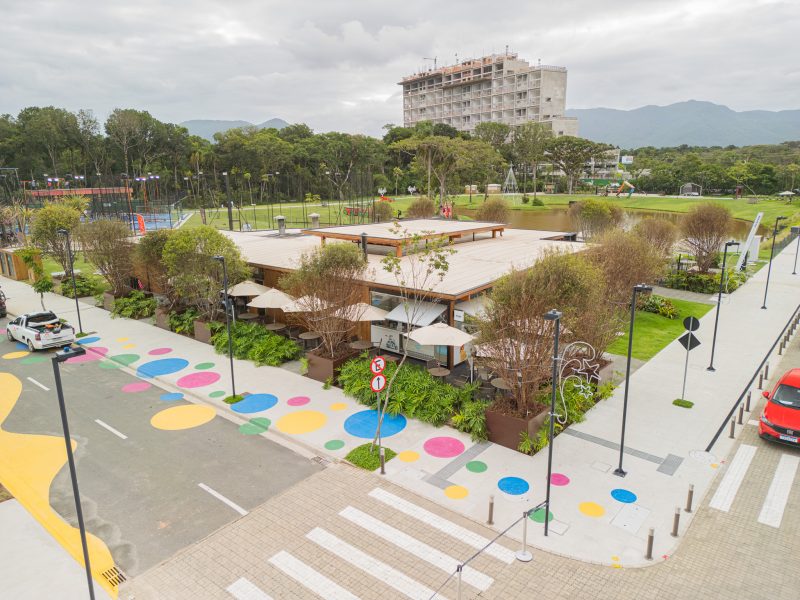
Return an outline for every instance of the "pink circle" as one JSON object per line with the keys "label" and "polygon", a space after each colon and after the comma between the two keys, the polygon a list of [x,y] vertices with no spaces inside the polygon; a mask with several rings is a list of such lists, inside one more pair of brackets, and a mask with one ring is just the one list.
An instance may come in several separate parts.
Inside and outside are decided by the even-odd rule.
{"label": "pink circle", "polygon": [[302,406],[310,402],[310,398],[302,396],[295,397],[291,398],[286,402],[290,406]]}
{"label": "pink circle", "polygon": [[150,355],[161,355],[166,354],[172,352],[172,348],[163,347],[161,348],[157,348],[152,350],[147,353]]}
{"label": "pink circle", "polygon": [[570,478],[563,474],[559,473],[552,473],[551,476],[551,481],[552,485],[559,486],[564,486],[570,483]]}
{"label": "pink circle", "polygon": [[102,347],[92,347],[90,348],[86,348],[86,353],[83,355],[70,358],[65,362],[71,364],[97,361],[103,358],[108,352],[108,348]]}
{"label": "pink circle", "polygon": [[465,449],[464,444],[456,438],[443,436],[429,439],[424,443],[423,448],[429,455],[440,458],[449,458],[454,457],[462,453]]}
{"label": "pink circle", "polygon": [[178,379],[177,386],[184,388],[194,388],[206,386],[216,382],[221,377],[219,373],[207,371],[201,371],[199,372],[192,373]]}
{"label": "pink circle", "polygon": [[6,334],[7,330],[4,328],[0,328],[0,334]]}
{"label": "pink circle", "polygon": [[152,387],[150,383],[142,381],[127,384],[122,387],[122,391],[128,393],[132,393],[144,391]]}

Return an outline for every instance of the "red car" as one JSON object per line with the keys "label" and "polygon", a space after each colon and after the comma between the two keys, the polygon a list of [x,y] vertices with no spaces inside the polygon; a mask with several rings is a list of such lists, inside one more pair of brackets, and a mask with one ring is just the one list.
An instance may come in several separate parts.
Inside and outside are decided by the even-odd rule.
{"label": "red car", "polygon": [[794,368],[785,373],[777,383],[772,391],[764,391],[763,396],[768,400],[761,415],[759,425],[759,435],[765,439],[800,446],[800,368]]}

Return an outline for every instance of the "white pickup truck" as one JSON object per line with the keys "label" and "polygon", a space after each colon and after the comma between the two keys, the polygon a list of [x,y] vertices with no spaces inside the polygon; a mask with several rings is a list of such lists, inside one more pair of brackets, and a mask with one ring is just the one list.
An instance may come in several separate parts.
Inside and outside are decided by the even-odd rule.
{"label": "white pickup truck", "polygon": [[75,341],[75,332],[73,327],[63,322],[51,311],[31,313],[21,315],[6,325],[7,336],[10,341],[18,341],[26,344],[30,351],[39,350],[47,348],[68,346]]}

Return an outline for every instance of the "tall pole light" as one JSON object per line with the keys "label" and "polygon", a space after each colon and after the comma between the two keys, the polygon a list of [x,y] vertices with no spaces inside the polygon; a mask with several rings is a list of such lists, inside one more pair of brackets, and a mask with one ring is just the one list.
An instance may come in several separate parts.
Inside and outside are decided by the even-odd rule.
{"label": "tall pole light", "polygon": [[229,230],[233,232],[233,222],[232,205],[232,201],[230,192],[229,183],[228,172],[224,170],[223,174],[225,183],[225,187],[227,204],[227,209],[229,225]]}
{"label": "tall pole light", "polygon": [[232,388],[232,396],[236,397],[234,370],[234,359],[232,349],[231,317],[229,313],[230,311],[230,301],[228,291],[228,284],[227,271],[225,257],[220,255],[218,255],[213,257],[213,259],[221,263],[223,271],[223,281],[225,300],[225,307],[226,323],[228,342],[228,351],[230,364],[230,368]]}
{"label": "tall pole light", "polygon": [[784,220],[788,217],[782,216],[777,216],[775,222],[772,241],[770,257],[768,268],[767,278],[765,288],[764,300],[761,309],[767,309],[767,297],[773,258],[776,238],[778,229],[778,225],[781,220]]}
{"label": "tall pole light", "polygon": [[62,425],[75,504],[79,528],[86,574],[89,591],[89,596],[91,600],[95,599],[85,526],[83,517],[76,471],[63,392],[59,365],[70,358],[84,355],[87,350],[83,347],[75,347],[67,346],[57,352],[52,358],[52,362]]}
{"label": "tall pole light", "polygon": [[76,286],[76,280],[74,270],[74,261],[71,248],[70,232],[65,229],[58,229],[56,233],[65,236],[72,281],[73,292],[74,296],[80,333],[83,334],[82,324]]}
{"label": "tall pole light", "polygon": [[630,372],[634,331],[636,300],[639,293],[652,291],[652,287],[645,284],[639,284],[633,287],[631,306],[631,313],[629,331],[629,338],[626,369],[624,398],[623,403],[623,412],[620,447],[619,462],[618,468],[614,470],[614,474],[620,477],[625,477],[627,473],[623,468],[624,444],[626,427],[627,409],[630,384]]}
{"label": "tall pole light", "polygon": [[798,254],[800,254],[800,227],[792,227],[792,231],[797,237],[797,241],[798,241],[797,245],[793,271],[793,275],[797,275],[797,270]]}
{"label": "tall pole light", "polygon": [[557,391],[558,371],[558,359],[560,328],[560,320],[563,314],[554,308],[544,315],[545,320],[554,322],[554,341],[552,363],[552,379],[551,402],[549,418],[548,457],[545,512],[544,529],[544,535],[548,536],[550,513],[550,499],[553,451],[555,411]]}
{"label": "tall pole light", "polygon": [[725,243],[724,250],[722,268],[720,276],[720,283],[718,293],[718,298],[715,317],[714,331],[712,341],[710,365],[706,370],[715,372],[714,363],[715,348],[718,326],[721,301],[725,279],[727,275],[726,270],[726,261],[728,248],[734,246],[739,246],[739,243],[733,240],[731,240]]}

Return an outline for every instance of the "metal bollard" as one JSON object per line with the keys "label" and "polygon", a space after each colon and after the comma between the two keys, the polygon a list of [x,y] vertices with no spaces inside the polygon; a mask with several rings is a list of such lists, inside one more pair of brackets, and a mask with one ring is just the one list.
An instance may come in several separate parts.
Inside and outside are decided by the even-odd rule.
{"label": "metal bollard", "polygon": [[462,585],[462,576],[463,564],[459,564],[457,567],[457,600],[461,600],[462,596],[461,593]]}
{"label": "metal bollard", "polygon": [[750,390],[747,395],[745,408],[748,413],[751,412],[751,399],[752,391]]}
{"label": "metal bollard", "polygon": [[734,439],[735,435],[735,420],[731,417],[730,426],[729,438]]}
{"label": "metal bollard", "polygon": [[489,503],[488,516],[487,525],[491,525],[490,526],[494,524],[493,520],[494,506],[494,496],[490,494],[489,499]]}
{"label": "metal bollard", "polygon": [[532,560],[532,555],[527,549],[527,533],[528,511],[523,511],[523,526],[522,549],[516,553],[516,557],[518,561],[524,562],[528,562]]}
{"label": "metal bollard", "polygon": [[760,373],[759,376],[758,389],[763,389],[763,373]]}
{"label": "metal bollard", "polygon": [[769,380],[769,363],[766,363],[764,369],[764,380]]}
{"label": "metal bollard", "polygon": [[691,513],[692,511],[693,496],[694,490],[694,485],[690,484],[688,489],[686,505],[685,510],[687,513]]}
{"label": "metal bollard", "polygon": [[784,344],[783,340],[779,345],[778,354],[780,356],[783,354]]}
{"label": "metal bollard", "polygon": [[681,511],[679,507],[676,507],[673,522],[673,528],[671,533],[672,537],[678,537],[679,524]]}
{"label": "metal bollard", "polygon": [[385,452],[383,447],[381,447],[380,450],[380,458],[381,474],[385,476]]}
{"label": "metal bollard", "polygon": [[650,528],[648,534],[647,544],[647,548],[645,558],[648,560],[652,560],[652,554],[654,538],[654,528]]}
{"label": "metal bollard", "polygon": [[744,406],[740,404],[738,414],[738,423],[739,425],[743,425],[744,407]]}

